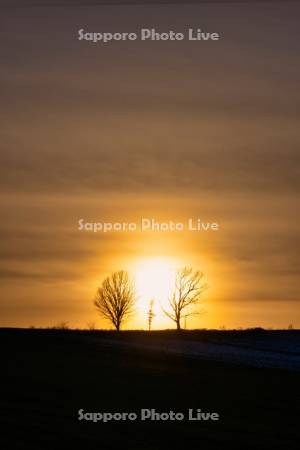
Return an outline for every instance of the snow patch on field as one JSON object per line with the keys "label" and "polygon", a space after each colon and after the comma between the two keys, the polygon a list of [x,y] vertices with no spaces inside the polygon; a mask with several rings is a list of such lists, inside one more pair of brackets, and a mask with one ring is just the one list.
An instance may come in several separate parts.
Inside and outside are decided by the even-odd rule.
{"label": "snow patch on field", "polygon": [[299,342],[277,337],[270,339],[262,337],[253,337],[240,340],[238,343],[236,339],[228,338],[214,342],[194,340],[175,340],[171,339],[157,340],[154,342],[135,342],[127,340],[101,339],[101,343],[108,346],[142,349],[162,352],[195,358],[227,362],[238,364],[244,364],[255,367],[278,368],[296,371],[300,370],[300,359]]}

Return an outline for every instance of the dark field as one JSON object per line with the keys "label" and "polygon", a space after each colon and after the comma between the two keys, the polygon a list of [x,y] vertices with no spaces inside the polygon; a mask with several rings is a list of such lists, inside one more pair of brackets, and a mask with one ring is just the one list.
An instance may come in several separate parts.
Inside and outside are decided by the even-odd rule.
{"label": "dark field", "polygon": [[[174,355],[147,349],[104,345],[105,339],[142,342],[178,339],[206,340],[211,339],[223,340],[229,336],[231,332],[184,332],[181,337],[172,332],[145,333],[127,332],[118,337],[113,333],[52,330],[25,330],[1,329],[0,334],[2,352],[1,387],[1,421],[3,428],[1,449],[37,449],[41,450],[67,448],[98,449],[185,449],[221,449],[225,447],[243,449],[296,449],[299,436],[299,372],[276,369],[250,367],[222,362],[201,360],[181,355]],[[220,413],[220,421],[194,421],[133,421],[98,423],[78,421],[78,412],[81,408],[90,412],[138,412],[143,408],[154,408],[158,411],[172,411],[187,413],[189,408],[200,408],[204,411]],[[249,342],[248,332],[238,332],[234,339],[245,338]],[[290,332],[290,337],[298,337],[297,332]]]}

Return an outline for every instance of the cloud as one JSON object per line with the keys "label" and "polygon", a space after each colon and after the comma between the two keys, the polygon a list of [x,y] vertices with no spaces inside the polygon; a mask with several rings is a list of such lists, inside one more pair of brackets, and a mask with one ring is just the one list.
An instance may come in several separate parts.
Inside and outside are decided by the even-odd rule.
{"label": "cloud", "polygon": [[[124,8],[119,16],[112,7],[103,8],[101,18],[88,8],[30,9],[6,8],[1,19],[1,59],[3,63],[0,79],[3,89],[0,114],[1,130],[0,178],[2,223],[1,228],[0,278],[5,285],[5,309],[16,317],[17,305],[29,312],[39,309],[72,312],[74,298],[78,311],[92,295],[95,280],[137,255],[144,257],[155,251],[175,255],[177,251],[197,264],[204,260],[218,290],[215,298],[251,305],[255,302],[298,300],[299,241],[297,197],[300,185],[299,160],[299,49],[297,7],[273,6],[271,13],[269,7],[247,8],[247,14],[226,8],[210,13],[207,8],[201,9],[201,16],[208,28],[220,28],[225,38],[216,46],[200,46],[183,43],[116,44],[109,47],[79,45],[75,34],[80,22],[95,30],[101,27],[135,29],[137,23],[151,24],[155,15],[149,15],[149,8]],[[79,234],[76,221],[81,217],[91,221],[137,219],[142,216],[180,220],[189,217],[211,218],[221,223],[221,231],[214,235],[173,235]],[[162,27],[198,26],[198,18],[189,7],[182,8],[160,8],[157,22]]]}

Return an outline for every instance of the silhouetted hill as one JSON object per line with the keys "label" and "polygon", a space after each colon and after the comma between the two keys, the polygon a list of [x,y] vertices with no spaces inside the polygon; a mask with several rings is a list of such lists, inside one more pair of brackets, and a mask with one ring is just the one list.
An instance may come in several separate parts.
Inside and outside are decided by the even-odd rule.
{"label": "silhouetted hill", "polygon": [[[290,371],[260,368],[190,358],[180,355],[123,346],[106,346],[105,340],[122,340],[116,333],[60,330],[34,330],[0,329],[3,367],[1,371],[1,405],[3,432],[1,437],[3,441],[2,448],[49,449],[80,447],[90,449],[114,449],[122,447],[130,449],[181,449],[187,447],[191,449],[219,449],[225,446],[242,449],[297,449],[299,407],[297,402],[298,374]],[[189,408],[200,408],[204,411],[217,412],[220,416],[219,422],[175,421],[168,422],[144,421],[96,423],[78,420],[78,409],[93,412],[138,411],[142,408],[154,408],[158,411],[174,411],[186,413]],[[176,338],[176,334],[171,331],[154,333],[150,336],[140,332],[125,332],[126,339],[134,341],[152,339],[162,341],[162,336],[168,336],[168,341]],[[191,332],[194,338],[208,339],[210,332]],[[229,332],[216,332],[214,337],[225,335]],[[186,339],[186,333],[182,333],[182,339]],[[297,331],[288,332],[297,335]]]}

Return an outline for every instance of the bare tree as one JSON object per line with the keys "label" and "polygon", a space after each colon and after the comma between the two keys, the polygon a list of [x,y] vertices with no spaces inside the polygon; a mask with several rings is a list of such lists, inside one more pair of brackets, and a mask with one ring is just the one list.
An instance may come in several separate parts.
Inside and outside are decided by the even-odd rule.
{"label": "bare tree", "polygon": [[204,310],[198,310],[194,308],[201,302],[201,295],[208,285],[203,284],[203,273],[199,271],[195,271],[191,268],[185,268],[178,270],[176,275],[174,288],[173,292],[168,300],[168,304],[166,308],[162,308],[165,315],[175,322],[178,330],[181,330],[181,319],[192,315],[203,314]]}
{"label": "bare tree", "polygon": [[154,299],[150,300],[149,309],[147,314],[148,318],[148,330],[151,331],[152,322],[154,317],[155,317],[155,315],[153,311],[154,300],[152,300]]}
{"label": "bare tree", "polygon": [[119,271],[113,273],[103,281],[101,286],[97,290],[96,296],[94,303],[100,315],[109,320],[113,324],[117,331],[119,331],[123,322],[133,313],[134,306],[136,298],[135,289],[127,271]]}

